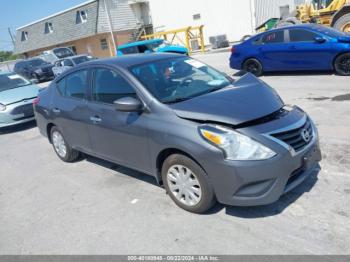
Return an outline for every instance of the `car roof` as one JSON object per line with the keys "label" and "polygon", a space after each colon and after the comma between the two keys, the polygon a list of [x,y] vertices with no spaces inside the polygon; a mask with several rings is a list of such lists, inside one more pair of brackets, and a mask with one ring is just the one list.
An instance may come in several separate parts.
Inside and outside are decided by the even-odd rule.
{"label": "car roof", "polygon": [[182,57],[185,57],[185,55],[172,53],[152,53],[150,54],[134,54],[117,57],[113,58],[103,59],[94,60],[87,62],[84,63],[78,66],[77,68],[84,66],[91,65],[109,65],[124,68],[133,67],[131,66],[140,65],[146,63],[167,59]]}
{"label": "car roof", "polygon": [[28,62],[35,60],[41,60],[45,61],[43,58],[39,57],[33,57],[31,58],[19,61],[18,63],[23,62],[25,63]]}
{"label": "car roof", "polygon": [[[252,36],[253,37],[245,41],[249,41],[254,37],[260,37],[266,34],[276,31],[281,30],[298,29],[307,29],[316,30],[319,32],[320,29],[325,30],[327,30],[329,27],[317,24],[297,24],[299,25],[294,25],[286,26],[278,28],[271,29],[267,31],[262,32]],[[321,32],[322,34],[322,31]]]}
{"label": "car roof", "polygon": [[296,25],[293,25],[277,28],[272,29],[264,32],[261,34],[269,33],[267,32],[272,32],[277,30],[300,29],[307,29],[316,30],[323,29],[325,30],[329,28],[325,26],[317,24],[300,24]]}
{"label": "car roof", "polygon": [[145,40],[141,41],[133,42],[126,44],[118,46],[117,50],[118,49],[121,49],[131,47],[147,44],[157,43],[160,42],[165,41],[162,39],[152,39],[150,40]]}
{"label": "car roof", "polygon": [[86,57],[90,55],[87,54],[82,54],[73,56],[66,57],[58,60],[56,61],[60,61],[68,59],[72,59],[80,57]]}

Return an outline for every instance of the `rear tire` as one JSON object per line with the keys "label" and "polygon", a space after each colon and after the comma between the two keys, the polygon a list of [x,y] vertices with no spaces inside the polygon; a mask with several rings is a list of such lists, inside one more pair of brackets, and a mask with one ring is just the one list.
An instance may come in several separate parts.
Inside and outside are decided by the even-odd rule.
{"label": "rear tire", "polygon": [[350,76],[350,53],[344,53],[346,54],[339,55],[336,59],[334,63],[334,68],[337,74],[343,76]]}
{"label": "rear tire", "polygon": [[254,58],[249,58],[251,59],[247,59],[243,64],[242,69],[247,72],[251,73],[258,77],[259,75],[260,77],[263,73],[263,67],[261,63],[256,59]]}
{"label": "rear tire", "polygon": [[55,152],[60,159],[65,162],[73,162],[77,160],[80,156],[80,152],[72,148],[71,147],[66,141],[63,136],[60,130],[55,126],[51,128],[51,136],[50,136],[53,147]]}
{"label": "rear tire", "polygon": [[189,157],[179,154],[175,154],[168,157],[164,162],[162,168],[162,178],[165,189],[174,202],[180,207],[185,210],[194,213],[204,213],[213,207],[216,202],[214,191],[207,175],[203,169],[194,161]]}
{"label": "rear tire", "polygon": [[346,33],[350,34],[350,14],[346,14],[339,18],[335,23],[333,27],[337,29]]}

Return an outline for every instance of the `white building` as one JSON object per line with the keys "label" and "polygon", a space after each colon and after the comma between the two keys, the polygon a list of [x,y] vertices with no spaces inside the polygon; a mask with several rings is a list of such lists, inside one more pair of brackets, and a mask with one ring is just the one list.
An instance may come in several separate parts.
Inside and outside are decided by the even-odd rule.
{"label": "white building", "polygon": [[226,34],[229,41],[236,41],[241,39],[245,35],[250,35],[254,33],[256,27],[270,18],[280,16],[280,7],[288,4],[291,11],[295,9],[295,5],[306,1],[304,0],[178,0],[174,1],[168,0],[148,0],[149,2],[153,25],[155,31],[162,31],[180,28],[189,26],[204,25],[205,43],[209,43],[209,37],[222,34]]}

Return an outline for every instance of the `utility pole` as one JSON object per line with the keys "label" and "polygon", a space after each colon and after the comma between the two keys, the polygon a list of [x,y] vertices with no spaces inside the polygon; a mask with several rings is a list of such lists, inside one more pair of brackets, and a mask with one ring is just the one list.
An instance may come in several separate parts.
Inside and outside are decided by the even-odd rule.
{"label": "utility pole", "polygon": [[[116,50],[117,46],[116,48],[116,43],[114,37],[113,31],[112,24],[110,17],[109,11],[106,4],[106,0],[103,0],[104,4],[104,8],[106,13],[109,25],[110,32],[112,40],[114,50],[115,54],[117,52]],[[112,57],[113,55],[113,53],[110,49],[111,55]]]}
{"label": "utility pole", "polygon": [[8,32],[12,41],[13,45],[13,47],[15,47],[15,43],[11,30],[9,26],[8,28]]}

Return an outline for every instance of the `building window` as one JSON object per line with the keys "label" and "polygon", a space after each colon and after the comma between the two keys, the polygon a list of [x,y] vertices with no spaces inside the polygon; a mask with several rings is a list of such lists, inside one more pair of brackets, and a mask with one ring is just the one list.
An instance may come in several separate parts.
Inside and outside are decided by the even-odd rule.
{"label": "building window", "polygon": [[108,49],[108,44],[107,39],[103,38],[105,39],[100,39],[100,45],[102,50],[104,50]]}
{"label": "building window", "polygon": [[22,31],[21,35],[21,39],[22,43],[23,41],[27,41],[28,39],[28,32],[24,31]]}
{"label": "building window", "polygon": [[200,20],[201,18],[201,14],[194,14],[193,16],[193,20]]}
{"label": "building window", "polygon": [[49,34],[53,32],[53,26],[51,22],[46,22],[45,25],[45,29],[44,33],[47,34]]}
{"label": "building window", "polygon": [[88,18],[87,11],[88,10],[79,10],[81,11],[77,11],[76,16],[76,24],[79,24],[87,22],[87,16]]}

